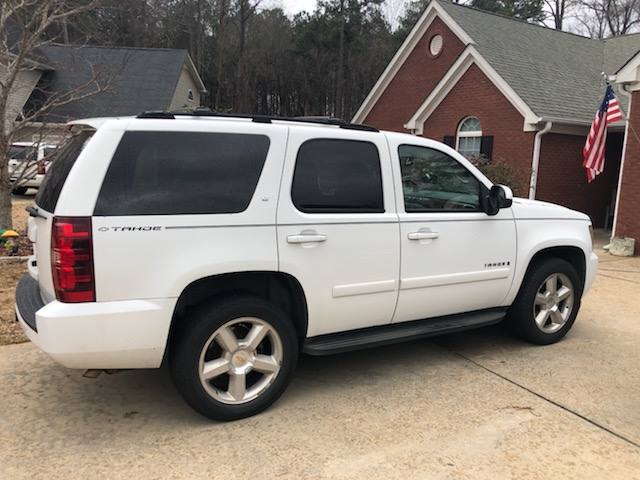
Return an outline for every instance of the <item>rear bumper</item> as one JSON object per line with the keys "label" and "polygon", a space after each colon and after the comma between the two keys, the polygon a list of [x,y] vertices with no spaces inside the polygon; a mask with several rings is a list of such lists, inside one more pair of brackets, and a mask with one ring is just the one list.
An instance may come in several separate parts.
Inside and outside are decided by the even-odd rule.
{"label": "rear bumper", "polygon": [[70,304],[56,301],[46,304],[41,299],[39,305],[34,298],[40,296],[37,282],[29,278],[30,282],[22,278],[16,291],[16,316],[25,333],[32,342],[59,363],[69,368],[102,369],[157,368],[161,364],[167,341],[170,323],[176,299],[137,300]]}

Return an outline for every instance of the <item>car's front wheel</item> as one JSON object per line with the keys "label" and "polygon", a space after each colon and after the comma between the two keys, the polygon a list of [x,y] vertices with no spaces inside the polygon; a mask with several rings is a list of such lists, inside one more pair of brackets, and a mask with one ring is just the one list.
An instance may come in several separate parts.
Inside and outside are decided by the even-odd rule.
{"label": "car's front wheel", "polygon": [[523,283],[516,299],[509,311],[508,320],[510,326],[515,333],[526,340],[536,344],[545,345],[554,343],[562,339],[571,328],[575,320],[580,307],[582,291],[582,283],[574,267],[567,261],[557,258],[545,258],[533,265]]}
{"label": "car's front wheel", "polygon": [[265,300],[248,296],[236,296],[228,299],[203,305],[195,310],[192,317],[177,336],[171,351],[170,365],[175,385],[188,404],[200,413],[212,419],[226,421],[250,416],[259,413],[276,401],[286,388],[297,363],[298,349],[296,332],[286,314]]}

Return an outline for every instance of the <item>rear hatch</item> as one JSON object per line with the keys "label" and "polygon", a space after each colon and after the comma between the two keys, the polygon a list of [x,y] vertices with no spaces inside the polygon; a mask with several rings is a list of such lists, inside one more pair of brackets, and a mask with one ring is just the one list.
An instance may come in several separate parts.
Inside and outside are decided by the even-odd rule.
{"label": "rear hatch", "polygon": [[56,152],[35,200],[37,206],[29,208],[30,220],[29,218],[28,233],[29,238],[34,244],[35,265],[33,261],[29,262],[30,275],[38,281],[42,298],[47,303],[56,299],[51,268],[51,238],[53,219],[58,199],[66,180],[78,157],[96,130],[78,126],[69,139]]}

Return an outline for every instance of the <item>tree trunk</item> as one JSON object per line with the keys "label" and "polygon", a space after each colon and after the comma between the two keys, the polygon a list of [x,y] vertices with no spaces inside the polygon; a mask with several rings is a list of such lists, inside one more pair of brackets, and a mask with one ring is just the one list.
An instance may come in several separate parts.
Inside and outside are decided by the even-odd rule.
{"label": "tree trunk", "polygon": [[63,43],[68,45],[70,43],[69,39],[68,26],[67,20],[65,17],[62,22]]}
{"label": "tree trunk", "polygon": [[224,62],[224,26],[226,22],[227,8],[227,0],[220,0],[218,28],[217,55],[217,64],[216,81],[217,85],[214,108],[218,110],[220,106],[221,102]]}
{"label": "tree trunk", "polygon": [[0,135],[0,229],[7,229],[12,227],[12,218],[11,195],[12,190],[8,171],[8,141],[4,135]]}
{"label": "tree trunk", "polygon": [[338,63],[337,70],[336,87],[335,110],[335,115],[339,118],[344,118],[343,100],[344,92],[343,94],[344,72],[344,63],[345,23],[345,19],[344,4],[345,0],[340,0],[340,21],[339,42]]}

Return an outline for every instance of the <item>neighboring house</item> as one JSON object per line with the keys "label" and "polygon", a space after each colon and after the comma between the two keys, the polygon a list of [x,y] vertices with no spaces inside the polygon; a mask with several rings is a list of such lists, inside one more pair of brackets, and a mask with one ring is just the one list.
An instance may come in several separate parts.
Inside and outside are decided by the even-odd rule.
{"label": "neighboring house", "polygon": [[[49,67],[33,61],[28,61],[27,69],[19,71],[11,94],[8,98],[8,102],[6,112],[6,117],[0,125],[0,128],[9,128],[14,120],[22,113],[24,106],[37,84],[43,71]],[[7,77],[7,72],[0,67],[0,82],[6,81]]]}
{"label": "neighboring house", "polygon": [[[26,128],[21,130],[19,140],[36,140],[45,136],[49,142],[64,134],[64,124],[70,120],[89,117],[134,115],[147,110],[167,110],[190,109],[200,106],[202,96],[207,92],[187,50],[144,48],[124,48],[93,46],[76,46],[52,44],[40,48],[37,53],[38,61],[28,65],[12,93],[12,116],[36,112],[52,98],[78,98],[67,103],[56,106],[42,115],[37,116]],[[99,93],[97,84],[101,85]]]}
{"label": "neighboring house", "polygon": [[433,0],[360,107],[353,120],[389,130],[409,132],[443,141],[468,156],[483,155],[492,161],[510,164],[518,176],[516,188],[531,198],[551,201],[588,213],[596,227],[614,227],[614,235],[640,237],[640,141],[623,121],[610,127],[607,145],[605,172],[589,185],[582,165],[582,151],[589,128],[605,91],[604,71],[614,83],[625,112],[633,105],[631,123],[640,135],[640,34],[602,40],[596,40],[527,23],[442,0]]}

